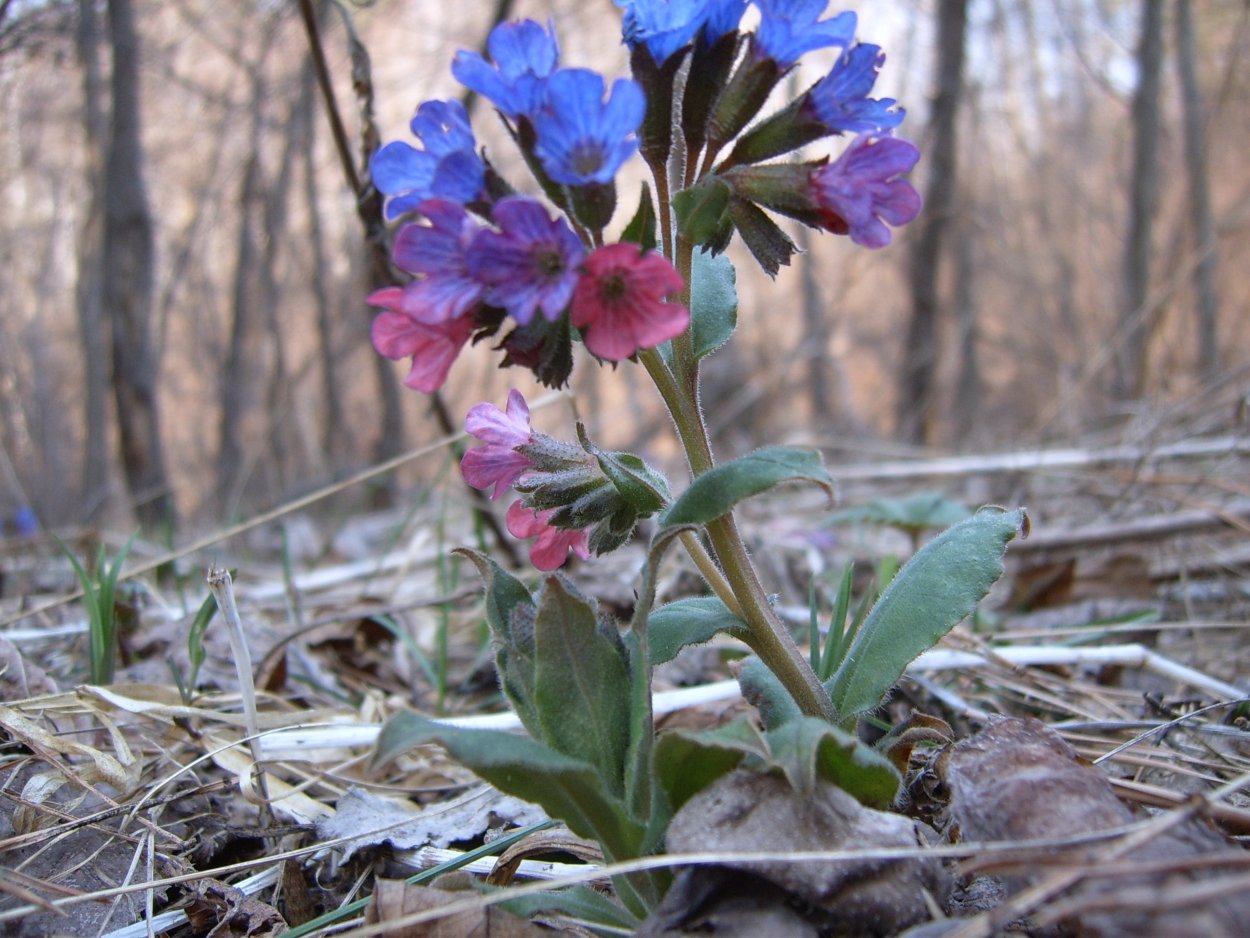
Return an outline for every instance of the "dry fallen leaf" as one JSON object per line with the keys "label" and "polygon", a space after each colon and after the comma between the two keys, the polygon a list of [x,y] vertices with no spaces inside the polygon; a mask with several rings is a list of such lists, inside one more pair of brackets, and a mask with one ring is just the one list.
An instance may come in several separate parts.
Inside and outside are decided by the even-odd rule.
{"label": "dry fallen leaf", "polygon": [[[1250,895],[1243,888],[1213,895],[1205,888],[1221,879],[1219,859],[1227,859],[1227,870],[1244,869],[1246,853],[1229,847],[1221,835],[1196,818],[1171,828],[1108,864],[1106,842],[1051,849],[1005,877],[1010,889],[1020,889],[1057,870],[1088,864],[1096,868],[1064,898],[1061,918],[1082,935],[1116,938],[1140,935],[1242,935],[1250,914]],[[951,793],[951,816],[964,840],[1008,842],[1070,837],[1123,826],[1135,820],[1132,810],[1117,798],[1102,770],[1080,759],[1067,741],[1036,719],[1004,719],[952,748],[944,773]]]}
{"label": "dry fallen leaf", "polygon": [[[783,778],[739,770],[725,776],[690,799],[672,819],[665,844],[670,852],[724,853],[769,850],[800,852],[875,847],[915,847],[924,841],[919,824],[908,817],[866,808],[839,788],[821,782],[813,793],[799,795]],[[760,878],[753,895],[743,884],[742,871],[731,874],[741,885],[720,892],[745,915],[777,904],[777,891],[809,908],[806,919],[824,932],[851,935],[890,935],[931,917],[926,895],[940,903],[950,888],[949,878],[938,860],[865,858],[861,860],[817,862],[735,862],[727,865]],[[707,915],[712,911],[721,923],[715,934],[731,934],[744,925],[732,923],[723,904],[699,913],[704,920],[673,921],[671,903],[666,902],[657,921],[666,914],[665,928],[647,934],[674,934],[708,928]],[[701,888],[708,893],[718,891],[704,884]]]}
{"label": "dry fallen leaf", "polygon": [[[530,938],[552,935],[551,931],[511,915],[495,907],[485,905],[437,918],[387,930],[388,938]],[[401,880],[380,880],[376,881],[372,901],[366,910],[365,920],[369,924],[391,922],[471,897],[473,893],[465,891],[450,891],[407,883]]]}

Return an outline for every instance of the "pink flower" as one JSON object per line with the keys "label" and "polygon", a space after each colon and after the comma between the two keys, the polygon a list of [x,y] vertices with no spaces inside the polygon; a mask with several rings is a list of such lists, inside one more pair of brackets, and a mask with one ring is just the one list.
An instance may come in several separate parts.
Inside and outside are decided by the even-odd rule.
{"label": "pink flower", "polygon": [[683,288],[684,282],[672,264],[659,253],[643,253],[637,244],[618,243],[598,248],[587,257],[572,300],[572,323],[582,331],[586,347],[598,357],[612,361],[624,360],[643,348],[651,348],[682,333],[689,324],[688,309],[679,303],[664,302],[664,297]]}
{"label": "pink flower", "polygon": [[819,206],[824,227],[836,234],[848,234],[855,243],[871,248],[885,247],[892,240],[888,225],[897,227],[914,219],[921,209],[922,199],[910,183],[900,177],[911,170],[919,159],[919,150],[907,141],[891,137],[875,138],[866,134],[858,136],[837,160],[813,172],[810,178],[811,192]]}
{"label": "pink flower", "polygon": [[367,298],[370,304],[388,309],[375,318],[371,329],[374,347],[382,355],[393,360],[412,357],[412,366],[403,384],[429,394],[439,389],[446,380],[450,367],[472,333],[473,323],[471,316],[463,316],[433,323],[425,322],[416,318],[408,311],[404,288],[392,287],[375,291]]}
{"label": "pink flower", "polygon": [[527,507],[519,499],[509,507],[506,516],[506,527],[513,536],[523,539],[537,537],[530,549],[530,560],[536,568],[543,571],[553,571],[564,563],[570,550],[582,559],[587,559],[590,555],[586,531],[556,528],[546,522],[555,513],[556,509],[539,512]]}
{"label": "pink flower", "polygon": [[480,403],[469,410],[465,422],[466,431],[486,445],[469,450],[462,456],[461,469],[465,480],[474,488],[485,489],[494,484],[493,499],[497,499],[524,472],[532,467],[531,460],[515,448],[529,443],[532,437],[527,403],[520,392],[514,389],[509,394],[505,412],[489,403]]}

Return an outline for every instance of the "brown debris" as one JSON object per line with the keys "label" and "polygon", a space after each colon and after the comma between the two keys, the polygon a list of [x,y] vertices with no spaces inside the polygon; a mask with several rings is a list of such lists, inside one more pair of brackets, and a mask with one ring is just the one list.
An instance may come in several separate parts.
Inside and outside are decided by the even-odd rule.
{"label": "brown debris", "polygon": [[[914,847],[926,841],[920,825],[904,816],[868,809],[840,789],[821,782],[812,794],[798,794],[783,778],[740,770],[724,777],[689,800],[672,820],[666,837],[669,852],[739,853],[773,849],[791,853],[877,847]],[[929,897],[940,904],[950,889],[949,877],[937,860],[865,858],[853,861],[735,861],[727,864],[736,879],[758,880],[750,891],[728,889],[723,897],[743,914],[775,906],[779,895],[807,910],[803,917],[826,934],[888,936],[930,917]],[[656,920],[667,922],[664,930],[642,933],[662,935],[691,933],[707,927],[709,915],[722,922],[716,934],[740,933],[725,930],[728,911],[722,901],[682,921],[667,900]],[[702,882],[700,889],[711,895],[717,890]]]}
{"label": "brown debris", "polygon": [[[1148,934],[1241,935],[1250,916],[1250,893],[1210,894],[1207,889],[1213,874],[1208,866],[1222,858],[1234,869],[1245,867],[1246,853],[1229,847],[1225,840],[1202,820],[1181,818],[1157,832],[1124,850],[1113,840],[1034,850],[1003,874],[1013,893],[1035,886],[1057,871],[1081,872],[1056,915],[1080,934],[1105,938]],[[1117,798],[1103,771],[1080,759],[1069,744],[1037,719],[1004,719],[952,748],[944,771],[951,795],[951,816],[963,839],[974,842],[1059,840],[1125,827],[1137,820],[1130,808]],[[1171,897],[1167,904],[1141,901],[1143,893]],[[1205,896],[1198,904],[1182,901],[1187,890]]]}

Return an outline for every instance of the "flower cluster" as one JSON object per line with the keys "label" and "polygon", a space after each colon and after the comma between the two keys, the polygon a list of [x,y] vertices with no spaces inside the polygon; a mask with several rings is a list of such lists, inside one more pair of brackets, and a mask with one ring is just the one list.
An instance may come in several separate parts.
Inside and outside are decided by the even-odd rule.
{"label": "flower cluster", "polygon": [[662,477],[630,454],[603,452],[583,438],[581,449],[532,430],[528,405],[521,393],[513,389],[503,410],[485,402],[472,407],[465,420],[466,431],[485,445],[468,450],[461,459],[462,474],[471,487],[493,490],[491,497],[496,500],[510,487],[524,496],[510,505],[506,517],[507,530],[516,538],[535,539],[529,556],[539,570],[552,570],[562,565],[570,552],[583,558],[613,550],[632,533],[638,521],[660,509],[667,499],[667,487]]}
{"label": "flower cluster", "polygon": [[[423,102],[409,125],[417,145],[393,141],[376,152],[369,166],[389,220],[402,219],[392,255],[409,282],[374,291],[373,344],[384,357],[412,360],[405,384],[428,393],[441,388],[465,344],[497,337],[503,365],[527,367],[542,383],[558,387],[568,381],[576,341],[600,361],[621,362],[679,337],[691,327],[689,286],[677,268],[689,270],[691,245],[720,254],[736,234],[770,275],[788,262],[796,247],[773,217],[779,214],[877,249],[920,211],[920,197],[905,177],[919,159],[915,146],[893,135],[905,116],[893,99],[871,97],[886,56],[878,46],[857,41],[858,18],[851,11],[826,16],[826,0],[614,0],[623,11],[623,35],[634,76],[610,82],[592,69],[562,66],[554,27],[529,20],[499,24],[490,32],[485,54],[461,50],[451,65],[456,80],[494,105],[543,197],[522,196],[479,151],[465,107],[455,100]],[[638,487],[608,485],[631,473],[584,441],[563,466],[530,430],[524,402],[517,394],[503,411],[483,403],[470,412],[467,429],[487,445],[467,454],[462,467],[470,484],[523,494],[507,513],[510,531],[536,540],[535,561],[546,569],[572,552],[601,551],[619,543],[654,500],[651,480]],[[604,236],[616,213],[616,174],[638,152],[656,177],[657,204],[645,189],[637,213],[615,243]],[[765,102],[801,57],[815,50],[835,51],[830,71],[781,109],[761,117]],[[777,159],[824,138],[854,135],[839,155],[800,162]],[[759,11],[758,27],[744,34],[740,24],[749,4]]]}

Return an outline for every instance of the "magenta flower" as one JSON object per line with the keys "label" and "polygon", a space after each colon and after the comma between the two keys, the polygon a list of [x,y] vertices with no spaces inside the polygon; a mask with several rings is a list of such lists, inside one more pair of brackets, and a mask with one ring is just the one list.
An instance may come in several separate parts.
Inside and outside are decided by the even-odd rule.
{"label": "magenta flower", "polygon": [[497,499],[523,473],[532,467],[531,461],[516,449],[532,440],[528,405],[519,391],[512,389],[509,394],[505,412],[487,402],[481,403],[470,409],[465,420],[465,430],[486,445],[466,451],[461,461],[461,470],[466,481],[475,488],[484,489],[494,485],[493,499]]}
{"label": "magenta flower", "polygon": [[885,247],[892,240],[888,225],[897,227],[914,219],[922,208],[921,197],[910,183],[900,177],[911,170],[919,159],[919,150],[908,141],[891,137],[874,138],[870,135],[858,136],[837,160],[814,171],[809,178],[811,194],[820,208],[822,226],[837,234],[848,234],[855,243],[871,248]]}
{"label": "magenta flower", "polygon": [[587,257],[572,300],[572,322],[581,330],[587,349],[600,358],[616,362],[628,358],[642,348],[651,348],[682,333],[689,324],[689,312],[683,304],[664,301],[664,297],[683,288],[684,282],[670,262],[658,253],[644,253],[636,244],[623,242],[598,248]]}
{"label": "magenta flower", "polygon": [[509,507],[506,516],[506,527],[513,536],[521,539],[536,538],[530,549],[530,560],[537,569],[547,572],[557,569],[566,561],[570,550],[582,559],[588,559],[590,552],[586,531],[579,529],[572,530],[553,527],[546,522],[557,509],[538,512],[525,506],[519,499]]}
{"label": "magenta flower", "polygon": [[492,216],[500,231],[482,230],[475,236],[467,256],[468,271],[487,288],[483,299],[489,304],[504,309],[521,325],[527,325],[539,309],[548,321],[556,321],[568,305],[578,278],[577,269],[585,254],[582,244],[562,216],[552,219],[542,205],[528,198],[512,197],[499,200],[492,209]]}
{"label": "magenta flower", "polygon": [[370,304],[388,309],[376,317],[372,326],[372,340],[377,352],[395,361],[411,356],[413,365],[403,383],[407,386],[426,393],[436,391],[443,385],[452,364],[473,331],[472,316],[462,316],[438,322],[426,322],[414,317],[408,308],[407,288],[391,287],[376,291],[367,298]]}

